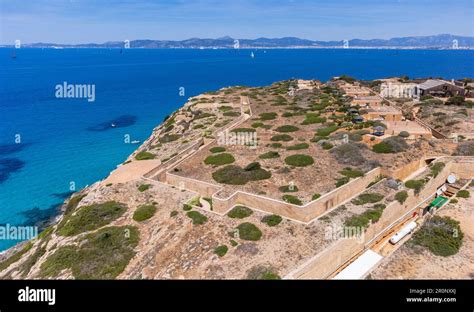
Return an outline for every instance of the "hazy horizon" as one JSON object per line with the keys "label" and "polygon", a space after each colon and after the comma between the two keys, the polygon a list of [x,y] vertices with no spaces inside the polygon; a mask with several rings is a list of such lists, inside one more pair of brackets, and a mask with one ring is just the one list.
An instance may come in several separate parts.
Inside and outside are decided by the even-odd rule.
{"label": "hazy horizon", "polygon": [[0,0],[1,25],[0,30],[0,44],[13,44],[18,38],[23,43],[50,43],[71,44],[100,43],[115,41],[148,39],[155,40],[183,40],[191,38],[217,38],[226,36],[241,39],[296,37],[303,39],[327,41],[338,41],[346,39],[388,39],[397,37],[426,36],[441,34],[451,34],[461,36],[474,36],[474,6],[471,0],[460,0],[449,5],[449,10],[446,10],[446,2],[439,0],[430,1],[426,0],[364,0],[358,1],[286,0],[240,0],[234,1],[198,0],[194,1],[184,0],[109,0],[25,0]]}

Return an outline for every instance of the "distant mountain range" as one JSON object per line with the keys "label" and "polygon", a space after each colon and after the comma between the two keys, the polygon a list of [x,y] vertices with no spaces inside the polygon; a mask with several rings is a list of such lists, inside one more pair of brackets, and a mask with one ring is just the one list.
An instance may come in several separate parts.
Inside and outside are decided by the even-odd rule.
{"label": "distant mountain range", "polygon": [[[439,34],[441,35],[405,37],[386,39],[372,39],[368,40],[360,39],[353,39],[346,41],[315,41],[293,37],[275,38],[237,39],[229,37],[225,37],[214,39],[209,39],[193,38],[179,41],[163,40],[130,40],[130,48],[192,48],[196,49],[203,48],[261,48],[341,48],[345,47],[354,48],[390,48],[413,49],[452,49],[456,42],[459,49],[470,49],[474,48],[474,37],[459,36],[448,34]],[[22,47],[31,48],[124,48],[124,42],[120,41],[112,41],[99,44],[95,43],[73,45],[69,44],[43,43],[23,44]]]}

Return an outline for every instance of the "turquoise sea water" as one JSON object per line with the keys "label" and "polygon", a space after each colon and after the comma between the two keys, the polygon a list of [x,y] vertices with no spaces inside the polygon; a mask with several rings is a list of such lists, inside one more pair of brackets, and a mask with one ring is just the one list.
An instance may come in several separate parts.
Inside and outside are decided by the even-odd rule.
{"label": "turquoise sea water", "polygon": [[[20,49],[12,59],[12,49],[0,49],[0,224],[33,225],[58,213],[57,208],[69,194],[71,183],[75,183],[77,190],[104,178],[138,146],[124,143],[124,135],[129,134],[133,140],[145,141],[155,126],[162,122],[163,118],[184,104],[189,96],[231,85],[244,85],[255,86],[266,85],[278,80],[298,78],[326,80],[334,76],[345,74],[362,79],[371,79],[402,75],[413,77],[438,77],[451,78],[474,77],[474,51],[372,50],[332,49],[310,50],[255,50],[253,60],[249,50],[161,50],[129,49],[121,51],[116,49]],[[85,99],[59,99],[55,97],[55,86],[64,82],[75,84],[95,84],[95,102],[89,102]],[[0,240],[0,251],[18,242]],[[185,87],[185,97],[179,96],[179,87]],[[16,144],[17,134],[21,139],[21,144]],[[109,127],[112,122],[116,128]]]}

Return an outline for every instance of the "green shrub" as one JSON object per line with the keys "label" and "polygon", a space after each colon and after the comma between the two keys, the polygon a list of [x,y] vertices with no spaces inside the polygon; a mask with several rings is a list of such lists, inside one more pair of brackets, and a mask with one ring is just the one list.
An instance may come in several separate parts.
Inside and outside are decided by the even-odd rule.
{"label": "green shrub", "polygon": [[233,218],[242,219],[247,217],[251,215],[253,212],[250,208],[243,206],[236,206],[230,210],[227,215],[228,217]]}
{"label": "green shrub", "polygon": [[165,135],[159,139],[159,142],[162,143],[167,143],[175,141],[182,137],[180,136],[182,135],[174,134],[167,134]]}
{"label": "green shrub", "polygon": [[324,150],[329,150],[333,148],[334,147],[333,144],[332,144],[329,142],[326,141],[322,143],[321,146]]}
{"label": "green shrub", "polygon": [[436,162],[438,163],[431,164],[430,168],[429,166],[432,175],[434,176],[432,177],[437,177],[440,172],[442,171],[445,166],[445,163],[441,162]]}
{"label": "green shrub", "polygon": [[136,227],[129,226],[115,227],[102,228],[98,231],[87,235],[79,242],[78,246],[63,246],[59,248],[42,263],[40,267],[40,277],[44,278],[49,277],[57,277],[64,269],[70,269],[74,278],[79,279],[114,279],[123,271],[129,262],[136,254],[134,250],[138,244],[139,240],[139,233]]}
{"label": "green shrub", "polygon": [[226,149],[225,148],[220,146],[215,146],[217,147],[213,147],[208,150],[212,153],[221,153],[226,151]]}
{"label": "green shrub", "polygon": [[82,194],[80,195],[74,196],[69,199],[66,205],[66,210],[65,208],[64,214],[66,215],[72,212],[77,207],[80,202],[86,195],[87,194]]}
{"label": "green shrub", "polygon": [[178,211],[174,210],[170,212],[170,217],[175,217],[179,214]]}
{"label": "green shrub", "polygon": [[457,192],[456,196],[462,198],[469,198],[470,196],[470,194],[468,190],[461,190]]}
{"label": "green shrub", "polygon": [[348,177],[342,177],[338,179],[337,180],[335,184],[336,187],[339,187],[346,184],[350,181],[350,178]]}
{"label": "green shrub", "polygon": [[261,159],[269,159],[276,158],[280,157],[279,153],[275,151],[269,151],[269,152],[262,154],[258,157]]}
{"label": "green shrub", "polygon": [[415,194],[419,194],[419,193],[424,186],[425,184],[425,180],[410,180],[405,183],[405,185],[406,187],[414,190],[415,192]]}
{"label": "green shrub", "polygon": [[316,200],[320,198],[321,196],[321,194],[317,193],[312,196],[312,200]]}
{"label": "green shrub", "polygon": [[282,125],[284,126],[277,127],[275,130],[275,131],[285,133],[298,131],[299,129],[298,127],[291,125]]}
{"label": "green shrub", "polygon": [[211,155],[207,157],[204,161],[205,164],[210,165],[219,166],[229,164],[235,162],[235,158],[231,154],[227,153],[221,153],[219,154]]}
{"label": "green shrub", "polygon": [[364,172],[363,172],[359,170],[353,169],[349,167],[345,168],[339,173],[347,177],[351,178],[355,178],[364,176]]}
{"label": "green shrub", "polygon": [[279,187],[279,191],[284,192],[298,192],[298,187],[295,185],[287,185]]}
{"label": "green shrub", "polygon": [[259,116],[262,121],[268,120],[272,120],[276,119],[277,115],[275,112],[269,112],[267,113],[261,113]]}
{"label": "green shrub", "polygon": [[310,142],[316,143],[322,140],[326,140],[329,138],[327,137],[316,136],[312,138],[311,137]]}
{"label": "green shrub", "polygon": [[46,247],[45,249],[44,245],[39,245],[35,250],[20,266],[19,269],[21,272],[21,277],[24,278],[27,276],[31,269],[46,252]]}
{"label": "green shrub", "polygon": [[280,134],[282,135],[278,135],[272,136],[271,141],[283,141],[285,142],[293,140],[293,137],[289,136],[291,135],[284,134]]}
{"label": "green shrub", "polygon": [[261,220],[261,222],[265,223],[269,226],[272,227],[277,225],[281,223],[282,221],[282,217],[278,215],[272,214],[274,215],[270,215],[264,216]]}
{"label": "green shrub", "polygon": [[395,194],[395,200],[396,200],[401,204],[403,204],[406,200],[408,197],[408,193],[405,191],[401,191]]}
{"label": "green shrub", "polygon": [[235,247],[239,244],[234,240],[230,240],[230,243],[232,247]]}
{"label": "green shrub", "polygon": [[70,217],[63,227],[58,229],[58,234],[64,236],[74,236],[81,233],[97,229],[119,218],[127,209],[127,205],[113,201],[108,201],[108,202],[81,207],[75,214]]}
{"label": "green shrub", "polygon": [[433,216],[431,219],[427,220],[423,226],[413,235],[411,242],[415,245],[423,246],[436,255],[445,257],[453,255],[457,253],[462,245],[462,241],[464,236],[458,221],[455,220],[448,217]]}
{"label": "green shrub", "polygon": [[328,136],[333,132],[337,130],[338,130],[339,127],[336,125],[332,125],[324,128],[317,129],[316,134],[318,136],[324,136],[322,137]]}
{"label": "green shrub", "polygon": [[184,211],[188,211],[192,210],[193,207],[191,205],[187,204],[183,204],[183,209]]}
{"label": "green shrub", "polygon": [[301,200],[295,196],[291,195],[284,195],[282,198],[284,201],[295,205],[301,205],[303,204]]}
{"label": "green shrub", "polygon": [[281,148],[282,146],[282,144],[280,143],[271,143],[269,146],[269,147],[274,148]]}
{"label": "green shrub", "polygon": [[139,186],[138,189],[141,192],[143,192],[147,190],[151,187],[151,184],[143,184]]}
{"label": "green shrub", "polygon": [[255,122],[250,125],[254,128],[256,128],[263,127],[264,125],[264,123],[260,122]]}
{"label": "green shrub", "polygon": [[219,257],[223,257],[227,252],[228,251],[228,247],[226,245],[222,245],[220,246],[219,246],[214,249],[214,253],[218,255]]}
{"label": "green shrub", "polygon": [[23,246],[24,247],[6,259],[1,262],[0,263],[0,271],[2,271],[6,269],[12,264],[16,262],[22,258],[24,254],[26,254],[33,246],[34,245],[30,242],[28,242]]}
{"label": "green shrub", "polygon": [[154,159],[155,157],[155,155],[149,152],[144,151],[140,151],[135,157],[136,160],[147,160]]}
{"label": "green shrub", "polygon": [[344,225],[347,227],[353,227],[366,228],[369,224],[370,220],[373,223],[377,222],[380,218],[385,208],[385,205],[377,204],[379,205],[376,205],[372,208],[367,210],[361,214],[357,215],[355,215],[345,220]]}
{"label": "green shrub", "polygon": [[156,211],[156,207],[153,205],[142,205],[138,206],[133,215],[133,219],[138,222],[140,222],[146,220],[150,218],[154,215]]}
{"label": "green shrub", "polygon": [[458,204],[458,199],[456,198],[452,198],[450,201],[450,203],[456,204],[457,202]]}
{"label": "green shrub", "polygon": [[194,225],[201,225],[207,222],[208,218],[197,211],[188,211],[186,215],[191,219]]}
{"label": "green shrub", "polygon": [[295,145],[289,146],[285,149],[290,151],[293,150],[298,150],[307,149],[309,148],[309,144],[305,143],[300,143]]}
{"label": "green shrub", "polygon": [[376,193],[366,193],[359,195],[357,198],[352,201],[355,205],[363,205],[369,203],[375,203],[381,201],[384,197],[383,195]]}
{"label": "green shrub", "polygon": [[247,222],[241,224],[236,228],[238,229],[239,237],[244,240],[255,241],[260,240],[262,233],[258,227],[251,223]]}
{"label": "green shrub", "polygon": [[292,155],[285,158],[285,163],[288,165],[300,167],[303,167],[308,166],[314,164],[314,160],[311,156],[302,154],[295,154],[297,155]]}
{"label": "green shrub", "polygon": [[305,119],[302,123],[302,125],[307,125],[311,124],[322,123],[326,122],[326,118],[324,117],[320,117],[319,114],[311,113],[307,113],[305,117]]}
{"label": "green shrub", "polygon": [[220,183],[234,185],[243,185],[250,181],[255,181],[267,179],[271,178],[271,173],[261,168],[249,170],[249,168],[242,169],[241,167],[237,166],[230,165],[213,172],[212,176],[214,180]]}
{"label": "green shrub", "polygon": [[250,269],[247,275],[247,279],[252,280],[281,280],[280,276],[276,273],[274,268],[261,266],[257,266]]}
{"label": "green shrub", "polygon": [[356,143],[346,143],[348,144],[343,144],[333,148],[330,152],[336,159],[339,163],[347,165],[356,166],[364,165],[367,161],[364,156],[363,152],[367,149],[364,144]]}
{"label": "green shrub", "polygon": [[395,137],[390,137],[385,139],[381,142],[373,146],[373,151],[377,153],[398,153],[407,150],[409,146],[403,138],[398,136],[393,136]]}

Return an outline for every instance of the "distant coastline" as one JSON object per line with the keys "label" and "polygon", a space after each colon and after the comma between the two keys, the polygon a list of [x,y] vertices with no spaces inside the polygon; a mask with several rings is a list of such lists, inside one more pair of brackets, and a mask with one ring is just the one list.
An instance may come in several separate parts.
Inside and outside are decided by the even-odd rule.
{"label": "distant coastline", "polygon": [[[18,42],[17,47],[28,48],[53,48],[57,49],[68,48],[119,48],[123,49],[130,48],[163,49],[421,49],[444,50],[470,50],[474,49],[474,37],[460,36],[449,34],[438,34],[440,35],[427,36],[405,37],[386,39],[355,39],[324,41],[302,39],[295,37],[273,38],[241,39],[229,37],[225,37],[213,39],[192,38],[184,40],[134,40],[112,41],[101,43],[66,44],[56,43],[24,43]],[[7,45],[0,45],[0,47],[15,48],[15,43]]]}

